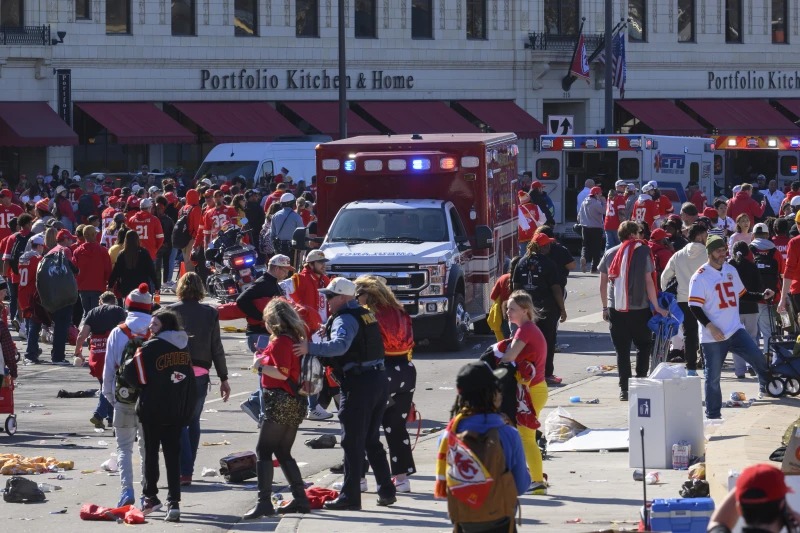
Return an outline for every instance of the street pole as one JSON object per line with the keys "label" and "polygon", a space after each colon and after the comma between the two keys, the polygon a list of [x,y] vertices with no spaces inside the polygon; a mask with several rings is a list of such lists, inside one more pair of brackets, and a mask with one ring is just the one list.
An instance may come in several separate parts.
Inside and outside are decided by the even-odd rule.
{"label": "street pole", "polygon": [[610,134],[614,133],[613,124],[613,97],[612,76],[613,58],[612,54],[613,46],[612,39],[613,41],[613,9],[612,0],[605,0],[605,29],[604,33],[605,55],[605,68],[604,72],[605,76],[605,100],[604,104],[605,116],[605,134]]}
{"label": "street pole", "polygon": [[346,80],[345,25],[345,9],[344,0],[338,0],[338,56],[339,78],[339,136],[342,140],[347,137],[347,103]]}

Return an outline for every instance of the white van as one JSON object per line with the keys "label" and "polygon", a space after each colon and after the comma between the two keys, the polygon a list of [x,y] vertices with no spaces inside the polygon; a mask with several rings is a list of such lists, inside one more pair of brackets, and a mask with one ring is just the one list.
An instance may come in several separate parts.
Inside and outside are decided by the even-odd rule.
{"label": "white van", "polygon": [[199,180],[215,174],[220,182],[224,175],[228,180],[242,175],[250,187],[266,187],[273,176],[281,172],[284,167],[295,183],[303,179],[309,186],[316,170],[315,150],[320,141],[305,141],[303,142],[252,142],[219,144],[211,150],[196,173],[195,179]]}

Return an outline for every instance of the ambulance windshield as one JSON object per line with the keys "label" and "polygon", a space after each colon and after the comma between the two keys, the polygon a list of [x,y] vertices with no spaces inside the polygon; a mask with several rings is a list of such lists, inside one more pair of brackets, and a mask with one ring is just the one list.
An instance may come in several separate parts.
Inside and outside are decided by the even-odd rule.
{"label": "ambulance windshield", "polygon": [[445,242],[449,240],[444,210],[432,208],[384,209],[360,209],[356,208],[343,210],[337,217],[329,232],[329,241],[334,242],[358,243],[363,242],[402,242],[406,243]]}

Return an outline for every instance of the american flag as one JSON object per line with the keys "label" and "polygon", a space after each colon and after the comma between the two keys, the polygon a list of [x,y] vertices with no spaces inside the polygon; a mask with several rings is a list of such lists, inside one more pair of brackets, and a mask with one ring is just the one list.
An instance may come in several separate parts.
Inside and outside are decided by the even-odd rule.
{"label": "american flag", "polygon": [[[625,37],[624,33],[620,31],[612,38],[612,86],[620,89],[620,97],[624,98],[626,75],[627,72],[625,46]],[[605,64],[605,49],[603,46],[598,54],[597,59],[601,64]]]}

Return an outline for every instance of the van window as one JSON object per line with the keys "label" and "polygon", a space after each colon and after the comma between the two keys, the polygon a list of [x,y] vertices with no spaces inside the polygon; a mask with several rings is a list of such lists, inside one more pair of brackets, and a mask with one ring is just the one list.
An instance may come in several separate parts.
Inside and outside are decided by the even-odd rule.
{"label": "van window", "polygon": [[206,177],[210,178],[214,174],[219,180],[223,176],[229,179],[242,175],[245,178],[248,184],[252,184],[254,179],[255,173],[258,167],[258,161],[206,161],[201,166],[196,175],[200,178]]}
{"label": "van window", "polygon": [[[260,172],[258,175],[260,179],[267,178],[271,178],[274,174],[274,167],[272,161],[265,161],[262,165]],[[265,182],[268,180],[262,180]]]}
{"label": "van window", "polygon": [[714,155],[714,175],[717,176],[721,176],[723,173],[723,159],[722,155]]}
{"label": "van window", "polygon": [[792,155],[793,156],[782,156],[780,159],[780,174],[784,176],[796,176],[798,173],[798,160],[796,156]]}
{"label": "van window", "polygon": [[699,183],[700,175],[700,167],[698,162],[691,162],[690,165],[690,182]]}
{"label": "van window", "polygon": [[538,180],[555,180],[560,178],[560,163],[558,159],[549,158],[547,159],[539,159],[536,164],[536,175]]}
{"label": "van window", "polygon": [[640,166],[638,158],[623,158],[619,160],[619,178],[625,180],[636,180],[640,178]]}

